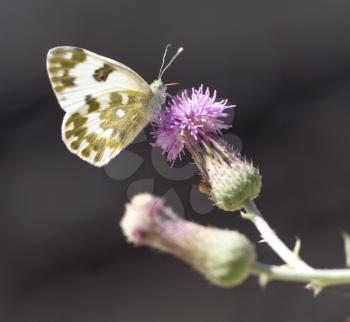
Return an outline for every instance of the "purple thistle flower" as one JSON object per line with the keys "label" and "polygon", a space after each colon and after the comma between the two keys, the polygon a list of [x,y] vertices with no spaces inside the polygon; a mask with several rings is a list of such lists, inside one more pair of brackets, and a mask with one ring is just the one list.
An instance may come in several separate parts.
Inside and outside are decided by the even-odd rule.
{"label": "purple thistle flower", "polygon": [[221,137],[221,130],[230,128],[219,118],[227,116],[225,109],[234,107],[227,104],[227,100],[216,102],[216,90],[211,97],[208,87],[204,92],[203,85],[198,89],[192,89],[191,93],[186,92],[174,97],[166,108],[153,123],[155,141],[154,146],[160,147],[167,156],[168,161],[174,163],[185,147],[191,153],[193,160],[199,169],[203,179],[199,187],[200,191],[208,194],[215,204],[223,210],[234,211],[243,208],[248,201],[257,198],[261,188],[261,177],[258,170],[250,163],[240,156],[239,152],[225,142]]}
{"label": "purple thistle flower", "polygon": [[167,156],[168,161],[172,163],[180,156],[185,146],[190,149],[210,137],[211,138],[221,135],[221,130],[231,127],[224,123],[220,118],[227,116],[226,109],[234,107],[234,105],[228,105],[228,100],[216,101],[216,90],[211,97],[209,87],[205,91],[202,84],[198,89],[192,89],[191,93],[185,91],[180,95],[174,97],[166,108],[153,123],[155,141],[154,145],[160,147]]}

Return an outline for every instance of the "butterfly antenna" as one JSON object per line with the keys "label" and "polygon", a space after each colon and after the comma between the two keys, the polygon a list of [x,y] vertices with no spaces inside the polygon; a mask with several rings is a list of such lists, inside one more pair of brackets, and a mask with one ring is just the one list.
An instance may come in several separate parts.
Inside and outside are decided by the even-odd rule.
{"label": "butterfly antenna", "polygon": [[184,50],[183,47],[180,47],[171,59],[164,69],[162,69],[159,75],[159,79],[161,79],[161,78],[164,73],[173,62],[183,51]]}
{"label": "butterfly antenna", "polygon": [[174,83],[169,83],[165,84],[167,87],[172,86],[179,85],[182,83],[176,83],[178,82]]}
{"label": "butterfly antenna", "polygon": [[164,66],[167,53],[169,47],[171,47],[171,44],[167,44],[165,48],[164,54],[163,55],[162,62],[159,72],[158,78],[160,78],[160,76],[162,72],[163,66]]}

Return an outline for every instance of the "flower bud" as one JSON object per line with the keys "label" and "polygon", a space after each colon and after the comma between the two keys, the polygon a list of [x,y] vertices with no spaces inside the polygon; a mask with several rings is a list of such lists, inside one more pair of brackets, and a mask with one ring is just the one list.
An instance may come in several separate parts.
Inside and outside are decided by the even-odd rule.
{"label": "flower bud", "polygon": [[171,208],[165,206],[163,199],[155,197],[149,194],[141,194],[134,197],[129,204],[126,205],[126,210],[121,222],[121,227],[128,241],[136,245],[147,245],[171,254],[190,264],[196,270],[202,274],[213,284],[224,287],[236,286],[242,282],[248,277],[251,267],[256,257],[254,246],[245,236],[236,231],[226,230],[202,226],[198,224],[184,220],[177,215]]}
{"label": "flower bud", "polygon": [[228,146],[225,142],[221,140],[212,144],[211,151],[205,159],[205,166],[206,177],[210,191],[210,195],[212,199],[218,207],[226,211],[235,211],[244,207],[246,202],[250,200],[254,200],[259,194],[261,189],[261,177],[257,168],[256,168],[249,162],[240,156],[239,151],[234,151],[232,147]]}

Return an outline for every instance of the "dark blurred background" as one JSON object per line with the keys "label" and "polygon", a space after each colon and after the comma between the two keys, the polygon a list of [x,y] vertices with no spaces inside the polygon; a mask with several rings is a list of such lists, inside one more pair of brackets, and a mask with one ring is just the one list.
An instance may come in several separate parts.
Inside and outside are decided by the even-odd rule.
{"label": "dark blurred background", "polygon": [[[184,264],[166,255],[144,248],[134,248],[126,243],[118,224],[127,198],[126,189],[135,179],[152,177],[154,173],[150,164],[150,146],[145,142],[134,146],[132,150],[145,160],[131,179],[115,181],[104,170],[92,167],[69,152],[59,138],[63,113],[55,99],[46,74],[45,62],[47,50],[58,45],[76,45],[118,60],[130,66],[150,82],[157,75],[164,47],[169,42],[186,50],[165,76],[167,82],[181,82],[181,89],[204,84],[218,90],[219,95],[238,105],[231,132],[243,139],[243,153],[258,165],[263,175],[263,192],[257,202],[270,223],[291,248],[297,235],[302,239],[302,255],[313,265],[320,267],[344,267],[341,231],[350,230],[350,144],[350,2],[341,0],[267,1],[245,0],[221,1],[124,1],[58,0],[6,1],[2,0],[0,14],[1,57],[0,162],[1,205],[0,212],[0,321],[11,322],[112,322],[163,322],[252,321],[345,322],[350,316],[350,288],[342,287],[326,290],[316,299],[299,284],[273,283],[262,291],[253,277],[237,288],[225,290],[211,286]],[[257,241],[258,235],[252,226],[235,215],[213,211],[206,215],[196,214],[188,201],[187,188],[199,181],[197,177],[176,182],[158,176],[156,186],[164,191],[170,187],[179,190],[186,217],[200,223],[239,229]],[[262,261],[279,264],[279,259],[264,245],[258,245],[259,257]]]}

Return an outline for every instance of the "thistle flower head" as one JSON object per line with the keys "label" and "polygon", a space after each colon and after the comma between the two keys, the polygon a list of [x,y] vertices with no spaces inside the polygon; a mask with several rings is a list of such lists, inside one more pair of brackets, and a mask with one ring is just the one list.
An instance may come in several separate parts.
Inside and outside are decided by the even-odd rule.
{"label": "thistle flower head", "polygon": [[192,89],[191,95],[186,92],[173,98],[169,105],[154,123],[155,146],[160,147],[167,155],[167,159],[172,162],[180,155],[182,150],[186,147],[200,171],[203,179],[199,189],[207,194],[219,208],[228,211],[235,211],[243,208],[248,201],[256,198],[261,191],[261,177],[258,170],[249,162],[241,157],[240,153],[226,143],[221,137],[221,130],[229,127],[219,118],[226,116],[225,109],[233,107],[227,104],[227,100],[216,102],[216,92],[211,96],[208,88],[204,91],[202,85],[198,90]]}
{"label": "thistle flower head", "polygon": [[164,200],[153,196],[149,194],[141,194],[134,197],[126,207],[125,213],[121,221],[121,227],[128,241],[136,245],[147,245],[171,254],[181,259],[191,265],[196,270],[202,274],[213,284],[225,287],[234,286],[239,284],[248,277],[253,263],[255,262],[256,256],[254,247],[250,241],[243,235],[236,231],[205,227],[195,223],[184,220],[177,215],[173,210],[164,204]]}
{"label": "thistle flower head", "polygon": [[155,143],[154,145],[160,147],[167,156],[168,161],[173,163],[181,154],[185,145],[191,144],[191,142],[196,142],[200,143],[204,138],[219,134],[221,134],[221,130],[229,128],[229,125],[225,124],[220,118],[227,116],[226,109],[234,107],[228,104],[227,100],[216,101],[216,90],[211,96],[209,88],[204,90],[203,85],[196,89],[192,89],[191,92],[185,91],[180,95],[174,97],[166,108],[153,123],[154,129]]}

